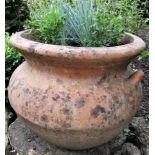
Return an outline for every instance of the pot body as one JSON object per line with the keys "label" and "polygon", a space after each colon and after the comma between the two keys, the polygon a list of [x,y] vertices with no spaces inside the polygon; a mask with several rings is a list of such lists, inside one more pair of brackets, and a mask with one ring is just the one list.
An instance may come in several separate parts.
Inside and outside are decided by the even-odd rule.
{"label": "pot body", "polygon": [[[36,133],[51,143],[64,148],[78,150],[91,148],[104,143],[118,135],[121,130],[125,127],[136,112],[140,103],[142,92],[139,82],[144,73],[138,72],[131,76],[133,72],[128,66],[129,62],[128,60],[116,65],[111,64],[109,65],[90,66],[77,64],[77,62],[73,65],[69,65],[61,60],[58,64],[53,62],[56,58],[51,59],[51,58],[40,55],[35,55],[35,52],[26,53],[18,48],[27,60],[17,68],[13,74],[10,81],[8,94],[11,105],[16,112],[23,120],[28,127]],[[32,51],[30,47],[28,51]],[[73,60],[71,64],[74,64]]]}

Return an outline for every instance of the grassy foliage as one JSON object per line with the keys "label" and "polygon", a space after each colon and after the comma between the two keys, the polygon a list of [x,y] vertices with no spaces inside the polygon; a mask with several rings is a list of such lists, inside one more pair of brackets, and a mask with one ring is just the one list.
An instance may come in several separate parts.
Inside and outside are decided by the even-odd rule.
{"label": "grassy foliage", "polygon": [[62,5],[61,6],[65,13],[67,17],[66,16],[66,21],[64,27],[61,32],[62,44],[81,45],[85,46],[90,45],[90,47],[93,43],[92,41],[94,37],[92,37],[96,34],[92,33],[92,32],[95,27],[95,15],[92,8],[91,7],[91,2],[79,0],[75,2],[74,7],[66,3],[62,3]]}
{"label": "grassy foliage", "polygon": [[114,46],[120,44],[120,40],[122,33],[126,32],[136,33],[136,32],[142,24],[141,17],[142,12],[138,8],[140,0],[124,0],[118,1],[120,0],[115,1],[103,0],[71,0],[73,1],[65,0],[54,0],[46,1],[42,0],[37,5],[36,0],[33,0],[33,3],[30,9],[30,20],[28,20],[26,24],[26,28],[32,29],[35,33],[37,38],[41,41],[45,43],[57,44],[79,46],[84,46],[88,47],[93,46]]}
{"label": "grassy foliage", "polygon": [[138,2],[136,1],[126,0],[111,2],[103,0],[94,2],[92,1],[85,1],[79,0],[74,2],[74,6],[64,3],[62,3],[62,7],[63,9],[67,15],[67,20],[63,29],[61,37],[62,37],[62,44],[77,44],[80,46],[109,46],[118,45],[120,42],[121,34],[126,31],[131,32],[136,32],[139,27],[141,24],[140,16],[137,8],[138,4]]}

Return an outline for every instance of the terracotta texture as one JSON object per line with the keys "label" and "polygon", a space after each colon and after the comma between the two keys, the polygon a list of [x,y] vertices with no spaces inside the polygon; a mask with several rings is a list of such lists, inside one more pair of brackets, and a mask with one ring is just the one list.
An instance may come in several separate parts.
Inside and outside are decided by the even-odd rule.
{"label": "terracotta texture", "polygon": [[117,135],[128,123],[135,114],[139,106],[142,93],[140,81],[143,76],[143,72],[138,70],[135,74],[129,67],[127,67],[131,60],[137,56],[145,47],[145,43],[138,37],[128,33],[125,34],[124,41],[126,44],[114,47],[105,47],[93,48],[62,46],[45,44],[33,41],[26,34],[26,32],[20,32],[15,34],[11,38],[11,43],[25,58],[27,60],[16,69],[11,78],[9,86],[9,99],[12,106],[18,115],[18,116],[22,118],[26,125],[36,133],[48,141],[60,147],[77,150],[91,148],[104,143]]}

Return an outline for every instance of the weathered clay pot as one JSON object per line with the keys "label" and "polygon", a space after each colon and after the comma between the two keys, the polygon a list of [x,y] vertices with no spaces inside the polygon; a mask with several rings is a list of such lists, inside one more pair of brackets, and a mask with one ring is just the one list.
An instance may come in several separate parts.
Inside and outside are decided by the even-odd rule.
{"label": "weathered clay pot", "polygon": [[70,149],[84,149],[91,148],[106,142],[117,135],[128,123],[139,107],[141,95],[142,95],[140,81],[143,76],[143,72],[138,70],[135,74],[129,67],[127,67],[131,60],[137,56],[145,47],[145,43],[138,37],[128,33],[126,33],[124,38],[125,44],[120,46],[112,47],[87,48],[83,47],[78,47],[62,46],[45,44],[33,41],[27,36],[25,32],[20,32],[15,34],[11,38],[11,44],[25,57],[26,61],[24,62],[16,69],[11,78],[9,86],[9,99],[12,106],[16,112],[24,121],[29,128],[48,141],[58,146]]}

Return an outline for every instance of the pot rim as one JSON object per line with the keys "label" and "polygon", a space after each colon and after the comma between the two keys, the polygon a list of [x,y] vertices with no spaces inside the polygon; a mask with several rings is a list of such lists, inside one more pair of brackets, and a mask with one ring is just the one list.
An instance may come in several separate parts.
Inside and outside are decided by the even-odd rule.
{"label": "pot rim", "polygon": [[91,60],[95,60],[93,59],[101,60],[114,61],[120,61],[126,58],[131,59],[129,58],[133,58],[138,55],[145,49],[146,45],[144,41],[140,38],[137,36],[130,33],[124,33],[124,40],[128,41],[129,42],[123,45],[108,47],[76,47],[72,46],[56,45],[43,43],[35,41],[32,40],[25,37],[26,33],[29,30],[25,30],[23,31],[17,32],[11,36],[10,41],[11,45],[23,53],[33,53],[39,55],[53,57],[58,57],[69,58],[73,59],[74,58],[80,60],[86,60],[84,59]]}

